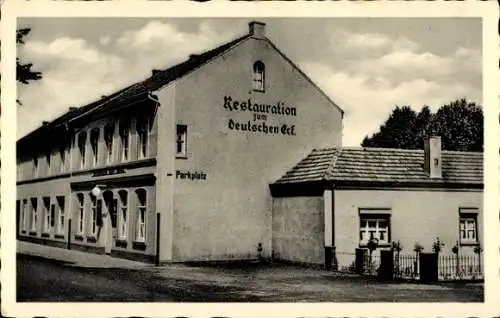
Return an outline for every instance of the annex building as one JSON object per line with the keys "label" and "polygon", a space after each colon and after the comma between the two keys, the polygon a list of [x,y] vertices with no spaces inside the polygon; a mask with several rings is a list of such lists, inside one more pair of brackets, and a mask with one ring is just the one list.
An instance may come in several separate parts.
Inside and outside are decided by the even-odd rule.
{"label": "annex building", "polygon": [[375,236],[388,246],[393,238],[409,244],[418,239],[424,245],[437,236],[472,246],[480,243],[482,204],[482,154],[441,151],[439,139],[430,139],[425,151],[342,148],[342,110],[266,37],[265,24],[251,21],[248,34],[204,53],[191,55],[186,61],[165,70],[153,70],[150,77],[85,106],[74,108],[19,140],[17,144],[18,171],[17,200],[18,239],[45,244],[148,261],[166,262],[235,260],[263,258],[324,265],[335,260],[335,250],[350,250],[365,244],[367,237]]}

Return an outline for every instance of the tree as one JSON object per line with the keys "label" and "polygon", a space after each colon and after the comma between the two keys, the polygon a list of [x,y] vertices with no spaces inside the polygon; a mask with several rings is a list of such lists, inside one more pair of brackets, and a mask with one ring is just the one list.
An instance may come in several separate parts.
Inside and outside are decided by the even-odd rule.
{"label": "tree", "polygon": [[[17,82],[24,84],[29,84],[29,81],[40,80],[42,76],[41,72],[35,71],[31,69],[33,65],[32,63],[22,64],[18,58],[16,58],[16,78]],[[25,43],[24,40],[25,36],[28,35],[31,30],[30,28],[22,28],[17,30],[16,35],[16,43],[21,45]]]}
{"label": "tree", "polygon": [[474,102],[468,102],[463,98],[442,106],[436,113],[432,113],[428,106],[424,106],[418,114],[408,106],[400,107],[396,106],[390,116],[377,132],[370,137],[366,136],[362,143],[362,147],[377,147],[411,149],[423,149],[424,141],[427,138],[434,135],[441,136],[443,149],[447,150],[470,151],[483,151],[483,115],[482,108]]}

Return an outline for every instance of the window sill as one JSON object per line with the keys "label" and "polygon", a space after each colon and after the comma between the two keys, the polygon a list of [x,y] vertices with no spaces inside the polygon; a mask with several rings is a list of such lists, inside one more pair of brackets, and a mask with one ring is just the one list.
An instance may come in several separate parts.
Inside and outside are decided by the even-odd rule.
{"label": "window sill", "polygon": [[115,245],[118,247],[126,248],[128,244],[127,240],[125,238],[121,238],[116,240]]}
{"label": "window sill", "polygon": [[92,235],[87,237],[87,242],[92,243],[96,243],[97,241],[97,240],[96,236]]}
{"label": "window sill", "polygon": [[29,231],[29,235],[33,236],[37,236],[37,232],[35,231]]}
{"label": "window sill", "polygon": [[144,250],[146,249],[146,245],[144,241],[134,241],[132,244],[133,249],[140,250]]}
{"label": "window sill", "polygon": [[[377,245],[377,248],[387,248],[392,246],[391,243],[381,243]],[[359,243],[359,247],[362,248],[368,248],[368,244],[364,243]]]}
{"label": "window sill", "polygon": [[478,246],[479,244],[479,242],[460,242],[460,244],[458,245],[463,246]]}
{"label": "window sill", "polygon": [[84,237],[83,234],[76,234],[75,236],[75,240],[82,241],[83,241]]}
{"label": "window sill", "polygon": [[174,158],[179,159],[186,160],[189,158],[185,155],[176,155],[176,157]]}
{"label": "window sill", "polygon": [[57,239],[64,239],[65,238],[64,234],[56,234],[53,236]]}
{"label": "window sill", "polygon": [[41,235],[41,237],[46,237],[44,238],[50,237],[50,233],[46,232],[43,232]]}
{"label": "window sill", "polygon": [[265,90],[263,89],[253,89],[253,92],[265,93]]}

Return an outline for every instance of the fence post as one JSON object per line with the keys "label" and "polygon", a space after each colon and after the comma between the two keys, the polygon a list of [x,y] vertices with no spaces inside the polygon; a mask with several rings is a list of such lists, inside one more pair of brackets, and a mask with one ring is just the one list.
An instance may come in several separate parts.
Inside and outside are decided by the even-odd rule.
{"label": "fence post", "polygon": [[155,261],[155,265],[158,266],[160,265],[160,213],[157,213],[156,216],[156,246]]}
{"label": "fence post", "polygon": [[67,242],[67,249],[71,249],[71,219],[68,219],[68,225]]}
{"label": "fence post", "polygon": [[364,265],[367,252],[367,249],[357,248],[355,250],[355,272],[359,274],[363,274],[364,272]]}

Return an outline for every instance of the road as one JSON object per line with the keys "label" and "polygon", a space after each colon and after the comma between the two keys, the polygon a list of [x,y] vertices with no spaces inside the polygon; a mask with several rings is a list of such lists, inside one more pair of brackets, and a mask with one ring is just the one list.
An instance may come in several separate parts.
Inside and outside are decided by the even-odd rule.
{"label": "road", "polygon": [[135,269],[91,268],[73,266],[72,264],[32,256],[18,255],[17,264],[17,301],[142,301],[237,302],[400,302],[483,302],[483,284],[464,284],[452,283],[429,285],[409,283],[382,283],[364,278],[333,274],[325,271],[273,265],[261,266],[212,267],[172,266],[139,270]]}

